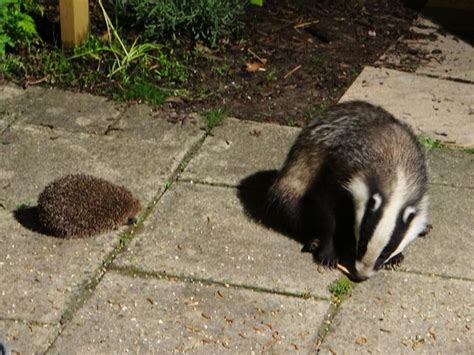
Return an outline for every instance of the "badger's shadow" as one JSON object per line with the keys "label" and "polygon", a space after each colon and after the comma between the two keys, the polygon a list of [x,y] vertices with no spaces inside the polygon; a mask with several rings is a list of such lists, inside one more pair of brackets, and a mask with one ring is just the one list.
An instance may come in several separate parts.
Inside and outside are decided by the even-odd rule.
{"label": "badger's shadow", "polygon": [[[238,189],[238,197],[244,208],[245,213],[253,220],[285,236],[298,242],[303,246],[310,242],[311,236],[307,228],[298,229],[291,225],[283,213],[276,208],[273,208],[268,202],[268,192],[277,175],[278,171],[274,170],[266,170],[257,172],[241,180]],[[355,245],[350,244],[354,241],[346,239],[351,232],[352,228],[351,215],[344,215],[344,218],[348,223],[341,224],[336,230],[335,241],[335,245],[338,257],[341,262],[349,264],[354,257],[351,250],[355,250]],[[310,221],[307,220],[302,223],[306,225],[316,222],[314,220]],[[313,253],[313,258],[316,263],[320,263],[319,262]],[[305,212],[304,215],[312,215]]]}
{"label": "badger's shadow", "polygon": [[297,241],[302,244],[306,244],[306,240],[302,232],[290,227],[288,221],[286,221],[282,213],[277,209],[269,205],[267,197],[269,190],[277,175],[278,171],[274,170],[269,170],[265,171],[260,171],[249,176],[240,181],[238,188],[238,196],[244,208],[245,213],[253,220],[277,232]]}
{"label": "badger's shadow", "polygon": [[42,234],[51,237],[55,237],[43,227],[39,221],[38,210],[37,206],[25,207],[22,206],[13,211],[13,215],[17,222],[21,224],[25,228],[33,232]]}

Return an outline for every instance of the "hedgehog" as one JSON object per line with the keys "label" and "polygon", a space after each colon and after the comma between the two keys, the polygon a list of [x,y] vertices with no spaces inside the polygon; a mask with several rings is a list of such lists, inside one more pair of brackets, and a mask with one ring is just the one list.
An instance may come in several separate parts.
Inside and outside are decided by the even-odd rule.
{"label": "hedgehog", "polygon": [[91,236],[108,231],[127,223],[136,216],[141,209],[140,202],[125,188],[109,182],[103,179],[84,174],[70,174],[55,180],[45,187],[38,197],[38,220],[46,232],[54,236],[69,239]]}

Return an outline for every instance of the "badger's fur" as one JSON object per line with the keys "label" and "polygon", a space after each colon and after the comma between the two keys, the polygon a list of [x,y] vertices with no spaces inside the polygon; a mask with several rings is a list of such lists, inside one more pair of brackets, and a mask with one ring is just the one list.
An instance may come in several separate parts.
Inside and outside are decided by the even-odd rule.
{"label": "badger's fur", "polygon": [[385,264],[397,263],[402,260],[402,251],[406,245],[426,230],[428,202],[427,189],[427,169],[424,153],[411,129],[383,109],[361,101],[354,101],[337,105],[331,110],[313,119],[300,133],[290,151],[284,164],[270,190],[270,205],[279,207],[298,229],[303,230],[306,238],[304,250],[311,251],[319,262],[334,266],[341,258],[345,260],[353,280],[364,280],[371,276]]}

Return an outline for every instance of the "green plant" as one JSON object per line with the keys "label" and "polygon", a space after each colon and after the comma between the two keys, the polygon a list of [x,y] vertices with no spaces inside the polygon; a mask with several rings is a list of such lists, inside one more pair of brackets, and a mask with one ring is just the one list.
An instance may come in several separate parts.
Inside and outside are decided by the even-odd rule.
{"label": "green plant", "polygon": [[109,78],[119,77],[122,83],[126,86],[132,75],[137,74],[147,77],[154,76],[155,79],[160,80],[165,79],[170,81],[185,82],[188,77],[188,71],[180,62],[165,53],[162,46],[154,43],[139,43],[137,37],[130,46],[122,39],[118,31],[113,24],[103,6],[101,0],[98,1],[103,13],[107,28],[108,38],[104,41],[92,35],[89,40],[75,50],[74,55],[69,59],[88,58],[92,58],[106,65]]}
{"label": "green plant", "polygon": [[322,52],[317,54],[312,57],[312,62],[316,67],[320,67],[327,63],[328,62],[330,58],[326,53]]}
{"label": "green plant", "polygon": [[196,0],[192,1],[186,0],[115,0],[115,7],[121,16],[126,18],[137,26],[144,26],[145,35],[149,38],[170,37],[177,39],[183,35],[189,36],[194,40],[206,42],[212,46],[216,46],[218,40],[227,36],[236,28],[237,20],[237,16],[242,13],[248,0]]}
{"label": "green plant", "polygon": [[296,119],[294,118],[288,118],[287,120],[287,124],[289,127],[293,127],[297,125]]}
{"label": "green plant", "polygon": [[266,74],[265,77],[267,81],[276,81],[278,79],[277,76],[276,71],[273,69],[269,70]]}
{"label": "green plant", "polygon": [[310,107],[305,110],[304,115],[305,119],[311,119],[327,111],[330,107],[330,103],[326,101],[322,101],[321,103],[315,106]]}
{"label": "green plant", "polygon": [[343,275],[337,280],[329,285],[329,290],[331,293],[336,299],[339,302],[345,298],[345,297],[349,296],[352,290],[352,282],[346,277],[348,276]]}
{"label": "green plant", "polygon": [[31,14],[42,14],[43,8],[33,0],[1,0],[0,5],[0,16],[1,20],[0,25],[0,57],[4,57],[6,48],[6,46],[13,47],[20,45],[24,45],[29,46],[33,40],[39,38],[37,33],[36,26]]}
{"label": "green plant", "polygon": [[427,150],[431,150],[436,149],[445,148],[445,147],[441,141],[436,139],[431,138],[424,134],[420,134],[418,138],[420,142]]}
{"label": "green plant", "polygon": [[220,124],[223,120],[225,115],[225,113],[224,109],[220,108],[214,108],[204,113],[204,117],[206,122],[207,122],[207,127],[209,130]]}
{"label": "green plant", "polygon": [[151,83],[139,80],[131,81],[124,85],[122,94],[122,98],[126,100],[136,100],[138,99],[146,101],[154,105],[159,105],[163,104],[167,96],[166,92],[152,84]]}

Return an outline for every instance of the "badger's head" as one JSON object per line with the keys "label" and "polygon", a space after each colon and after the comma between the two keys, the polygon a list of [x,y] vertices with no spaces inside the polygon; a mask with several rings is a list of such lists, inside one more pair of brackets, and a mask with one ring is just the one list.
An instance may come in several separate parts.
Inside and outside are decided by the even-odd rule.
{"label": "badger's head", "polygon": [[355,263],[350,269],[350,277],[356,281],[362,281],[372,276],[386,263],[393,257],[402,252],[405,247],[426,229],[428,217],[428,196],[426,192],[426,174],[409,176],[402,169],[398,169],[390,179],[382,179],[376,175],[372,176],[357,176],[350,181],[347,187],[353,198],[355,216],[354,221],[354,231],[356,242]]}

